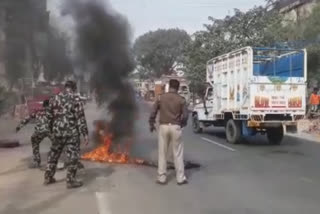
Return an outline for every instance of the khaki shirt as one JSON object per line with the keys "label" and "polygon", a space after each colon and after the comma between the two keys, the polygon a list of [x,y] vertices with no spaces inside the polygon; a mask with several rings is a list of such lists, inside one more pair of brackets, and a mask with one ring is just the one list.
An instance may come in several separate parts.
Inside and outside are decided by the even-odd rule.
{"label": "khaki shirt", "polygon": [[184,127],[187,125],[188,115],[189,114],[185,98],[181,96],[176,92],[170,91],[172,92],[166,93],[164,94],[159,97],[154,104],[149,120],[150,125],[154,125],[157,115],[158,112],[160,112],[160,116],[159,120],[160,124],[166,124],[181,125],[179,126]]}

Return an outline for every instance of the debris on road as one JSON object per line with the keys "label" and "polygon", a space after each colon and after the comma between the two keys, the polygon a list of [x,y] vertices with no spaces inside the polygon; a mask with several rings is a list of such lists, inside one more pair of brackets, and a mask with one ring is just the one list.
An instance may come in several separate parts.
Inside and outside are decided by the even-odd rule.
{"label": "debris on road", "polygon": [[4,139],[0,140],[0,148],[13,148],[18,147],[20,146],[20,142],[17,140]]}
{"label": "debris on road", "polygon": [[306,133],[314,135],[320,135],[320,120],[318,119],[314,119],[316,120],[310,120],[310,124],[308,130],[307,128]]}
{"label": "debris on road", "polygon": [[[184,164],[186,170],[189,169],[193,169],[200,168],[201,166],[200,164],[193,162],[189,161],[185,161]],[[143,166],[147,166],[157,168],[158,166],[159,165],[155,162],[149,161],[145,161],[138,163]],[[171,170],[175,169],[174,164],[170,162],[168,162],[167,165],[167,169]]]}

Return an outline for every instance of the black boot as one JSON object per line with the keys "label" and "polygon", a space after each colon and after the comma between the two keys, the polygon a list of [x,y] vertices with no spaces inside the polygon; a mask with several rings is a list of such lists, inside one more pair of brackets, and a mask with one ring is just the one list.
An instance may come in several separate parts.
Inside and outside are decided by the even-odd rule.
{"label": "black boot", "polygon": [[47,178],[46,180],[45,178],[44,185],[47,186],[51,184],[56,183],[56,179],[54,178]]}
{"label": "black boot", "polygon": [[78,188],[82,186],[84,184],[80,181],[75,180],[68,182],[67,183],[67,188],[69,189]]}

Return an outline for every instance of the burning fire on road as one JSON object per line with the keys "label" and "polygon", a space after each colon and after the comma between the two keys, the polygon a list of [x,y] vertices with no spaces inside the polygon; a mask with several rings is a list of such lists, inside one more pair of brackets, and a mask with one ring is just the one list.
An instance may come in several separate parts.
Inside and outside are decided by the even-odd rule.
{"label": "burning fire on road", "polygon": [[[155,162],[149,161],[143,159],[135,158],[130,157],[130,148],[132,144],[132,140],[128,140],[124,145],[116,144],[113,138],[113,136],[109,131],[108,124],[104,121],[95,121],[94,124],[96,129],[95,133],[98,137],[98,138],[102,145],[98,146],[97,148],[92,151],[85,154],[82,157],[83,160],[99,162],[103,163],[124,164],[132,164],[148,166],[153,167],[157,167],[157,164]],[[187,169],[200,168],[200,164],[194,163],[189,161],[185,161],[185,168]],[[174,169],[174,165],[172,163],[168,163],[168,169]]]}
{"label": "burning fire on road", "polygon": [[131,158],[129,154],[131,143],[130,141],[123,145],[119,144],[116,145],[113,140],[113,136],[109,132],[108,126],[102,121],[97,121],[99,122],[95,122],[96,130],[96,132],[99,138],[99,141],[103,144],[99,146],[99,147],[88,153],[83,155],[82,158],[84,160],[88,160],[92,161],[112,163],[123,164],[142,164],[146,161],[139,159]]}

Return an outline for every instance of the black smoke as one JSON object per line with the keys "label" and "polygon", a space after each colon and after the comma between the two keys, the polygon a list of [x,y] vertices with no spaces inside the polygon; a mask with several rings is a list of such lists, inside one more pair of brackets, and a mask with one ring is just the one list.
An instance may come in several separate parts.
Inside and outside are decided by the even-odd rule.
{"label": "black smoke", "polygon": [[130,27],[126,19],[98,0],[66,0],[64,12],[71,15],[75,23],[75,30],[76,40],[75,45],[77,62],[81,62],[81,66],[85,68],[84,70],[91,73],[91,84],[92,88],[96,93],[99,104],[108,104],[108,109],[112,116],[110,124],[110,130],[113,134],[116,140],[125,137],[131,137],[133,133],[135,114],[136,109],[134,92],[129,82],[128,78],[129,74],[133,71],[134,67],[133,59],[131,55],[130,31]]}

